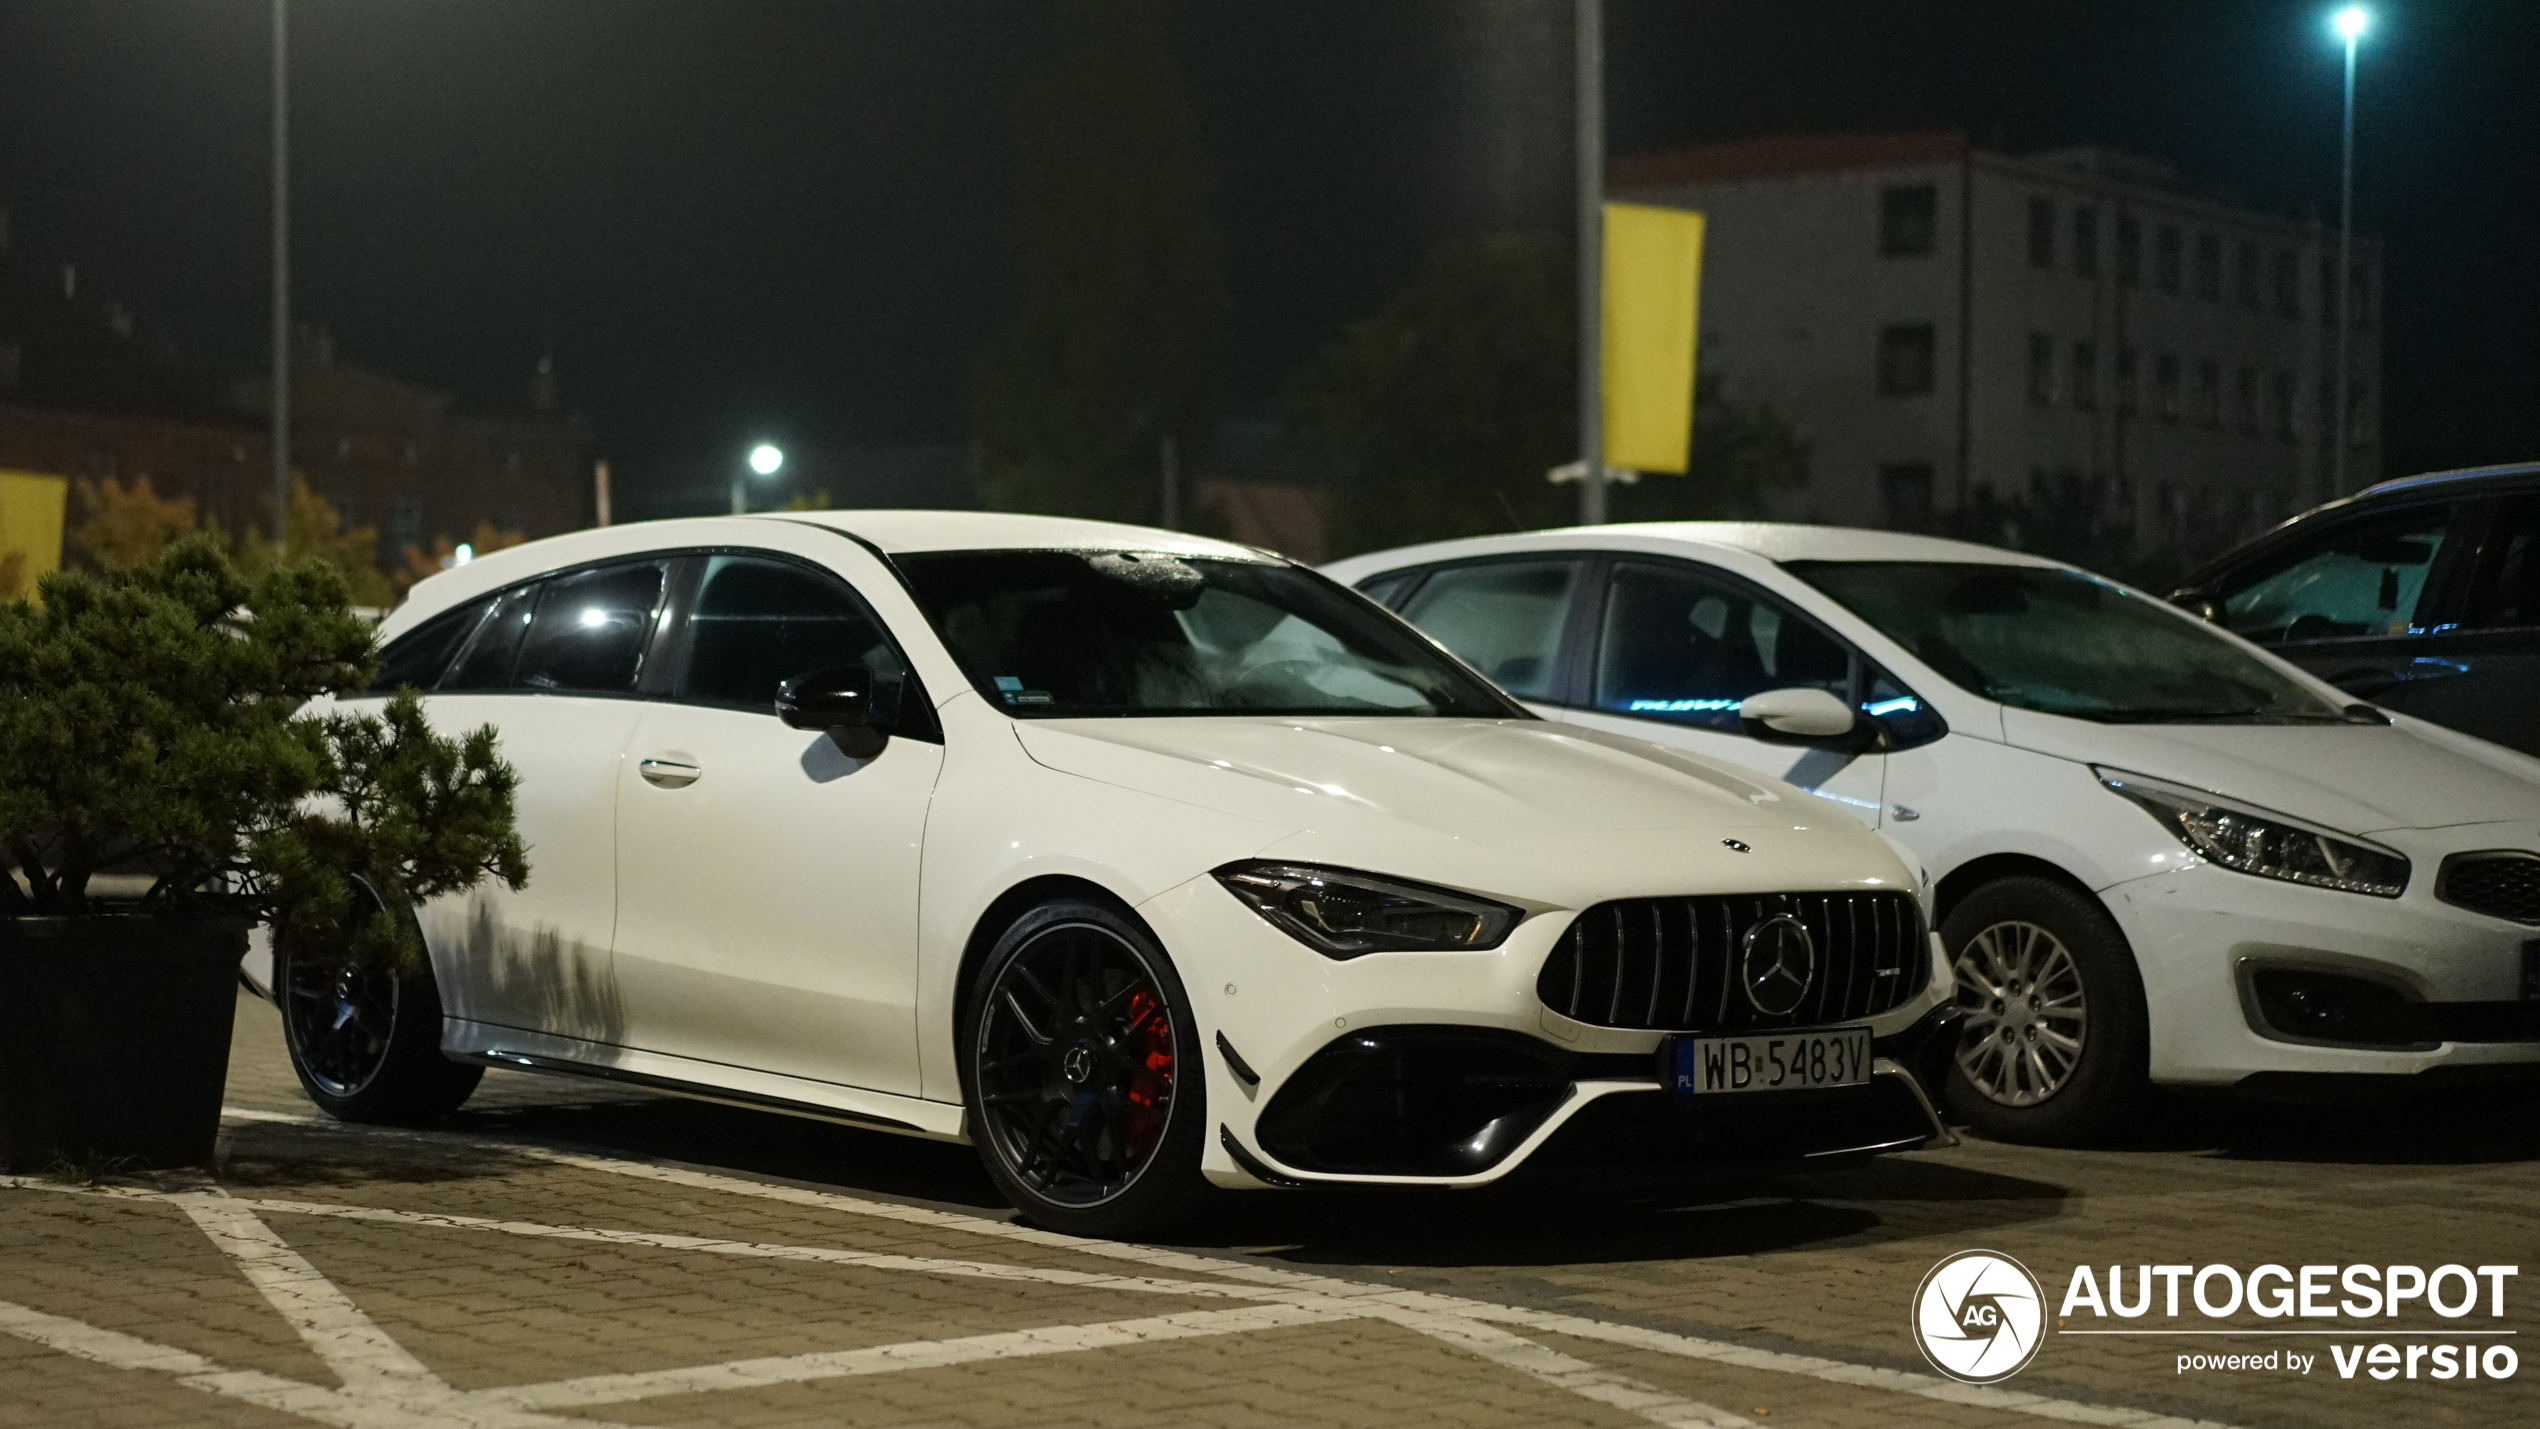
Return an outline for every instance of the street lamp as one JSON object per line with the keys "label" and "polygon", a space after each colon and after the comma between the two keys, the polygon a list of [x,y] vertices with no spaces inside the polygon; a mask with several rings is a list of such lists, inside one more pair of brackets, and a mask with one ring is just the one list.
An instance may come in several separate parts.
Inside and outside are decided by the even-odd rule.
{"label": "street lamp", "polygon": [[[762,478],[774,475],[782,466],[785,458],[782,450],[773,444],[762,442],[751,448],[746,459],[748,471]],[[730,490],[732,515],[744,515],[748,511],[746,476],[735,473]]]}
{"label": "street lamp", "polygon": [[2331,17],[2331,27],[2344,44],[2343,101],[2339,238],[2334,313],[2337,330],[2335,346],[2334,407],[2329,424],[2332,444],[2332,497],[2343,496],[2348,491],[2350,444],[2352,292],[2353,288],[2352,223],[2356,70],[2358,42],[2371,25],[2371,12],[2360,4],[2351,4],[2338,9]]}

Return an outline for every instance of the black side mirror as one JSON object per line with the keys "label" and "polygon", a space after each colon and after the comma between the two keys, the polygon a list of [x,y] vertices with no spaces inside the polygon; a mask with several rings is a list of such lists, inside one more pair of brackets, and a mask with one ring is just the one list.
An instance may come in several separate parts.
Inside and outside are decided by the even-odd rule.
{"label": "black side mirror", "polygon": [[781,682],[775,701],[776,713],[789,728],[825,731],[842,752],[855,759],[869,759],[881,752],[887,742],[889,731],[871,721],[871,673],[861,665],[830,667],[801,674]]}

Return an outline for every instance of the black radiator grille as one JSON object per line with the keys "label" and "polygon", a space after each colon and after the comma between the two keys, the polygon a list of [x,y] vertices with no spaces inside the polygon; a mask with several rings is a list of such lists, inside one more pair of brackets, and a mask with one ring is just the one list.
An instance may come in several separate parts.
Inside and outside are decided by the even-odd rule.
{"label": "black radiator grille", "polygon": [[[1918,903],[1909,894],[1882,892],[1704,896],[1623,900],[1596,905],[1578,916],[1547,959],[1537,983],[1544,1005],[1579,1022],[1617,1028],[1710,1031],[1816,1026],[1869,1017],[1894,1008],[1920,992],[1927,983],[1930,958]],[[1781,914],[1794,916],[1808,932],[1815,955],[1814,978],[1795,1009],[1778,1017],[1765,1014],[1744,995],[1740,970],[1743,936],[1754,925]]]}
{"label": "black radiator grille", "polygon": [[2457,906],[2506,920],[2540,924],[2540,855],[2513,851],[2495,851],[2452,855],[2443,862],[2437,884],[2437,898]]}

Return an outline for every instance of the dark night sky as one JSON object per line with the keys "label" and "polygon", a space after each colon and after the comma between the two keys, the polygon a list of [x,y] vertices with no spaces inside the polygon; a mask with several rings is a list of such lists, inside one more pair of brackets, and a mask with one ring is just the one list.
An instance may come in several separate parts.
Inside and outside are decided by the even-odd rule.
{"label": "dark night sky", "polygon": [[[1054,9],[1022,0],[536,0],[294,0],[298,310],[334,330],[347,357],[509,406],[543,341],[552,340],[571,401],[593,414],[614,452],[717,448],[763,430],[828,445],[958,436],[969,360],[1011,310],[1011,96],[1016,78],[1054,44]],[[2338,56],[2317,4],[2214,0],[2084,4],[2070,0],[1613,0],[1609,25],[1614,151],[1779,129],[1953,126],[2012,151],[2083,142],[2114,143],[2175,162],[2193,183],[2287,213],[2334,212]],[[263,325],[267,9],[261,0],[0,0],[0,186],[20,262],[80,265],[82,292],[121,299],[205,361],[257,362]],[[1178,42],[1216,168],[1238,314],[1238,404],[1263,409],[1278,380],[1338,326],[1379,299],[1462,214],[1440,156],[1465,117],[1448,29],[1460,0],[1234,0],[1187,5]],[[2389,243],[2391,458],[2394,470],[2540,454],[2540,3],[2386,3],[2363,66],[2358,226]]]}

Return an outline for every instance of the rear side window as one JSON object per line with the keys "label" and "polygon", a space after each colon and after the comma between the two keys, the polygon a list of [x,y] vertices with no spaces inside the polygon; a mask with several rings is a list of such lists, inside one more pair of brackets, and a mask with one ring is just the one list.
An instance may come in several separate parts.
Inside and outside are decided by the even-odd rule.
{"label": "rear side window", "polygon": [[1595,679],[1595,708],[1613,713],[1728,730],[1739,729],[1738,706],[1754,693],[1789,688],[1818,688],[1849,702],[1851,695],[1851,650],[1796,612],[1778,602],[1686,566],[1626,563],[1615,568],[1607,599]]}
{"label": "rear side window", "polygon": [[1557,696],[1560,641],[1581,568],[1575,560],[1489,562],[1435,571],[1401,610],[1401,615],[1509,693],[1520,698],[1547,701]]}
{"label": "rear side window", "polygon": [[2426,584],[2452,528],[2453,510],[2446,506],[2408,508],[2343,524],[2258,566],[2235,573],[2221,593],[2226,628],[2260,643],[2293,643],[2330,639],[2405,634],[2413,621]]}
{"label": "rear side window", "polygon": [[549,579],[521,644],[513,687],[530,692],[613,694],[633,692],[663,591],[664,567],[656,562],[599,568]]}
{"label": "rear side window", "polygon": [[791,677],[834,666],[862,664],[885,680],[899,671],[899,660],[859,598],[838,581],[789,563],[721,554],[711,559],[689,618],[689,659],[678,697],[692,702],[740,707],[772,713],[779,683]]}
{"label": "rear side window", "polygon": [[440,681],[456,652],[482,621],[493,602],[490,598],[473,602],[432,619],[392,641],[382,652],[378,672],[365,693],[388,694],[406,686],[429,692]]}
{"label": "rear side window", "polygon": [[491,614],[481,623],[437,686],[440,692],[483,692],[509,689],[520,642],[534,611],[540,586],[533,584],[517,588],[500,597]]}
{"label": "rear side window", "polygon": [[2486,540],[2463,626],[2475,629],[2540,628],[2540,493],[2507,499],[2500,509]]}

